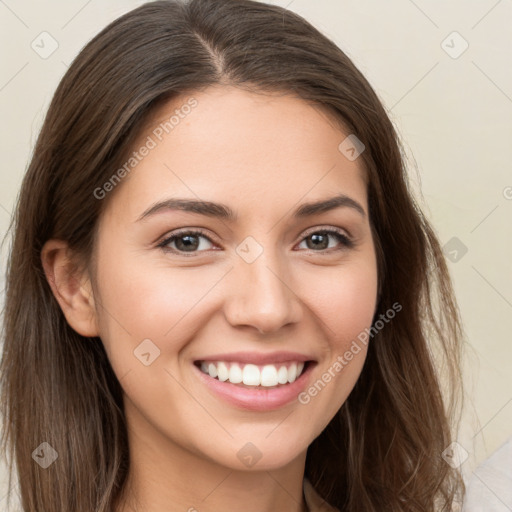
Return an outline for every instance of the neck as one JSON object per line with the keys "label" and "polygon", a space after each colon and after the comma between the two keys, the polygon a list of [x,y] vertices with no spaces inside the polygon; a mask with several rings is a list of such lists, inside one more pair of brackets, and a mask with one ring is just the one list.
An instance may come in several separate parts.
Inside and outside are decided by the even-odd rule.
{"label": "neck", "polygon": [[288,512],[308,512],[303,497],[303,483],[306,453],[302,453],[284,467],[258,470],[253,469],[239,470],[221,465],[172,441],[168,437],[160,436],[150,429],[146,431],[138,427],[137,433],[129,430],[130,462],[129,474],[115,512],[212,512],[222,510],[244,510],[244,512],[273,512],[277,510]]}
{"label": "neck", "polygon": [[308,512],[303,498],[302,483],[303,474],[299,474],[299,478],[293,478],[287,469],[270,471],[250,472],[238,472],[225,468],[222,472],[219,468],[214,475],[198,465],[193,471],[180,465],[181,472],[171,474],[166,471],[165,476],[158,472],[155,466],[147,465],[141,473],[141,468],[130,470],[121,502],[115,512],[211,512],[221,510],[244,510],[244,512],[273,512],[277,510],[289,512]]}

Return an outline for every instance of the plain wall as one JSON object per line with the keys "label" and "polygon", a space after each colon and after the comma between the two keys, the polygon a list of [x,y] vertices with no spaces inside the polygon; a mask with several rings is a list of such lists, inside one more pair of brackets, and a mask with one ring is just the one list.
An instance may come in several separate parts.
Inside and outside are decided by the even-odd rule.
{"label": "plain wall", "polygon": [[[389,1],[287,0],[272,2],[301,14],[340,46],[366,76],[384,103],[407,148],[411,165],[411,179],[417,191],[422,193],[421,205],[433,223],[446,250],[467,335],[468,351],[465,366],[466,408],[458,441],[470,455],[462,467],[467,478],[479,463],[512,436],[512,340],[508,330],[512,312],[512,36],[510,29],[512,3],[500,1],[429,1],[395,0]],[[144,2],[132,0],[84,0],[35,2],[7,0],[0,3],[0,131],[0,236],[5,233],[26,166],[48,105],[59,81],[80,49],[109,22]],[[56,51],[45,60],[30,47],[33,41],[41,47],[41,32],[47,32],[59,43]],[[0,282],[3,291],[5,264],[4,249]],[[0,469],[0,485],[7,475]],[[0,506],[5,491],[0,486]],[[49,39],[45,39],[45,49],[51,48]]]}

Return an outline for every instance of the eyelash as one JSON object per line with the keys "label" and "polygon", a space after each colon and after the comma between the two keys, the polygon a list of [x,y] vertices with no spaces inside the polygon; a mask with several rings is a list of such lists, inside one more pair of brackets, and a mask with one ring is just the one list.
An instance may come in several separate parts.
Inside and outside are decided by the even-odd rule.
{"label": "eyelash", "polygon": [[[172,234],[172,236],[166,238],[156,246],[167,253],[171,253],[187,257],[196,257],[198,253],[204,252],[206,251],[200,251],[186,252],[168,248],[167,246],[175,240],[185,235],[191,235],[195,236],[199,235],[207,239],[210,243],[215,244],[206,233],[206,232],[200,229],[184,229]],[[310,249],[306,249],[311,253],[325,253],[329,254],[335,252],[346,249],[352,249],[356,243],[340,230],[331,228],[328,229],[316,228],[315,229],[306,233],[300,243],[301,243],[310,236],[314,234],[320,234],[335,235],[341,243],[342,247],[335,249],[325,249],[317,251]]]}

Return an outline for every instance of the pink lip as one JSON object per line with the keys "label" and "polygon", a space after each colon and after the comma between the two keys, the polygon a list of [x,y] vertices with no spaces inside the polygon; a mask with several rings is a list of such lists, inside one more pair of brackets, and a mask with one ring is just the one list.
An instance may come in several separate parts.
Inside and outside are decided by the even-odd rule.
{"label": "pink lip", "polygon": [[196,360],[196,361],[209,361],[213,362],[217,361],[234,362],[239,362],[245,364],[265,365],[266,364],[282,363],[291,361],[304,362],[314,360],[313,357],[294,352],[284,351],[269,353],[245,352],[235,352],[223,354],[215,354]]}
{"label": "pink lip", "polygon": [[[195,365],[191,365],[198,376],[211,392],[232,405],[245,410],[258,412],[274,410],[284,406],[297,399],[298,395],[304,390],[308,381],[313,368],[317,363],[310,362],[302,374],[292,383],[272,388],[244,387],[227,382],[223,382],[204,373]],[[226,360],[221,357],[215,360]],[[289,360],[289,355],[285,360]]]}

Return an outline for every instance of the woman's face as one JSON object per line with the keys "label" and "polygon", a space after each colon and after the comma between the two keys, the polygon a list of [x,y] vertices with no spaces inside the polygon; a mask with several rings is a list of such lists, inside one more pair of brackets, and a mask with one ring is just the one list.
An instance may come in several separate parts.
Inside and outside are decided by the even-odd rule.
{"label": "woman's face", "polygon": [[[280,467],[301,456],[341,407],[359,377],[367,351],[361,342],[357,351],[350,348],[358,335],[371,325],[377,298],[376,258],[369,222],[366,188],[361,159],[348,158],[337,148],[348,135],[335,127],[321,111],[292,96],[255,94],[232,88],[216,87],[175,99],[158,110],[133,149],[137,153],[124,169],[128,170],[110,199],[100,222],[97,243],[96,305],[99,333],[124,392],[125,409],[129,430],[147,449],[159,454],[173,453],[177,447],[200,458],[235,469],[268,469]],[[336,205],[310,206],[341,197]],[[182,209],[170,202],[181,200]],[[295,379],[296,369],[303,372]]]}

